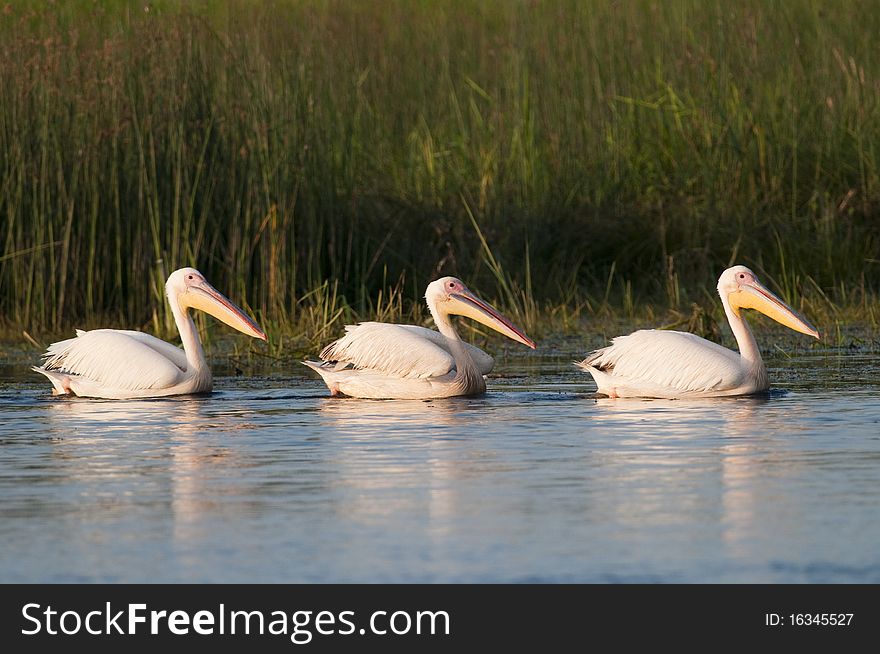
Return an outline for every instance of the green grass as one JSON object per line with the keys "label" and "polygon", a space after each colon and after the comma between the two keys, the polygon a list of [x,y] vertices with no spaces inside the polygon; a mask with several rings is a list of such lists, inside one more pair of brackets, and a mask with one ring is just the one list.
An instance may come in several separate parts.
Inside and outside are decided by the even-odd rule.
{"label": "green grass", "polygon": [[341,323],[359,318],[425,319],[419,301],[427,283],[441,274],[456,274],[532,331],[579,330],[613,315],[632,322],[693,323],[721,318],[713,295],[716,277],[731,262],[745,263],[820,325],[856,320],[875,328],[880,287],[880,48],[880,15],[873,1],[797,1],[542,2],[279,0],[275,2],[183,3],[12,2],[0,11],[0,324],[7,333],[55,334],[77,326],[129,326],[168,334],[173,326],[161,292],[169,271],[195,264],[222,290],[254,311],[281,342],[306,350],[338,333]]}

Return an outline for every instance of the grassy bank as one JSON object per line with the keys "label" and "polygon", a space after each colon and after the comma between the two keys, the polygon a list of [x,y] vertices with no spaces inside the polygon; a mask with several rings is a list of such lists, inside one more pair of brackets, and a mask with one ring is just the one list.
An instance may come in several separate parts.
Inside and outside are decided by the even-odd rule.
{"label": "grassy bank", "polygon": [[532,330],[573,330],[609,314],[662,322],[716,320],[715,279],[731,261],[753,266],[786,299],[829,325],[855,319],[876,327],[880,269],[880,49],[880,15],[872,2],[796,1],[544,2],[277,1],[265,3],[9,3],[0,15],[0,322],[9,333],[55,334],[74,326],[137,326],[167,335],[172,326],[162,295],[163,280],[175,267],[193,265],[273,328],[308,347],[356,317],[423,318],[419,300],[428,281],[441,274],[457,274]]}

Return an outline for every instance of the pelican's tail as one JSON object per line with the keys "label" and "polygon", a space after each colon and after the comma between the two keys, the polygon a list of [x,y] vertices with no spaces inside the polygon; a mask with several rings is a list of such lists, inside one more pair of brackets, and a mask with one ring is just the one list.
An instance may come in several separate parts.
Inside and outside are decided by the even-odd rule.
{"label": "pelican's tail", "polygon": [[576,367],[586,372],[590,373],[597,382],[600,376],[604,376],[606,375],[602,369],[596,367],[594,364],[595,358],[587,357],[586,359],[572,362]]}
{"label": "pelican's tail", "polygon": [[611,375],[603,369],[596,366],[597,352],[592,352],[584,360],[572,362],[576,367],[590,374],[597,386],[597,393],[607,395],[610,397],[617,397],[614,388],[614,381]]}
{"label": "pelican's tail", "polygon": [[330,362],[312,361],[301,361],[302,364],[311,368],[317,372],[322,378],[333,396],[338,395],[340,392],[338,385],[332,378],[333,373],[338,371],[338,365]]}
{"label": "pelican's tail", "polygon": [[72,391],[69,385],[69,376],[65,373],[47,370],[46,368],[33,366],[32,371],[42,374],[47,377],[53,386],[53,395],[62,395],[71,394]]}
{"label": "pelican's tail", "polygon": [[584,360],[571,362],[577,367],[587,372],[591,372],[596,369],[591,365],[589,358]]}

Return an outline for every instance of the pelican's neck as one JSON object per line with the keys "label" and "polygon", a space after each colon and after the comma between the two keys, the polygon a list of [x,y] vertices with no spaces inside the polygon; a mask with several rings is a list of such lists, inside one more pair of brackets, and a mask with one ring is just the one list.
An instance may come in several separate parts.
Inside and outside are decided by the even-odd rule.
{"label": "pelican's neck", "polygon": [[760,367],[764,365],[755,339],[749,326],[741,316],[731,307],[726,293],[720,293],[723,306],[732,331],[736,340],[740,354],[744,360],[749,361],[753,366]]}
{"label": "pelican's neck", "polygon": [[456,367],[455,383],[461,386],[465,394],[477,394],[485,391],[485,382],[472,358],[465,347],[453,325],[448,314],[440,310],[429,301],[428,306],[439,332],[447,338]]}
{"label": "pelican's neck", "polygon": [[188,371],[197,371],[206,368],[206,360],[203,348],[198,335],[197,329],[191,316],[187,310],[181,307],[177,295],[169,293],[168,299],[181,339],[188,364]]}

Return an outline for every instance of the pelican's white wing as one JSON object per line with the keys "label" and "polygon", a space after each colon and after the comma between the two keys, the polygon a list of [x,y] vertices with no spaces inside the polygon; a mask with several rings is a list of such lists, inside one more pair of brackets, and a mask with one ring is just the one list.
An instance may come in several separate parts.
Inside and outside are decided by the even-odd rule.
{"label": "pelican's white wing", "polygon": [[[322,349],[320,356],[322,360],[348,364],[356,368],[376,371],[399,378],[424,379],[446,375],[456,368],[446,337],[436,331],[417,326],[370,322],[346,326],[346,335]],[[495,361],[480,349],[464,343],[481,374],[490,373]]]}
{"label": "pelican's white wing", "polygon": [[146,334],[130,331],[102,329],[85,332],[77,330],[77,337],[51,344],[44,356],[43,369],[59,371],[91,380],[109,388],[135,390],[167,388],[181,381],[186,364],[186,357],[182,350]]}
{"label": "pelican's white wing", "polygon": [[674,391],[679,394],[699,394],[737,388],[746,382],[748,370],[739,354],[690,333],[660,330],[640,330],[629,335],[614,338],[611,345],[592,352],[579,366],[590,372],[600,371],[600,376],[595,375],[600,392],[605,392],[601,381],[632,390],[640,389],[663,397]]}
{"label": "pelican's white wing", "polygon": [[81,330],[76,330],[77,336],[80,337],[86,334],[93,334],[103,332],[114,332],[120,334],[124,334],[133,338],[144,344],[170,360],[179,368],[183,371],[187,370],[189,365],[187,361],[185,352],[179,347],[146,333],[130,330],[121,330],[101,329],[88,332]]}
{"label": "pelican's white wing", "polygon": [[[494,367],[494,358],[479,348],[467,342],[463,342],[466,350],[474,362],[480,374],[486,375],[491,372]],[[412,325],[398,325],[401,327],[417,335],[430,340],[435,344],[442,348],[452,357],[452,354],[448,339],[437,331],[423,327]]]}

